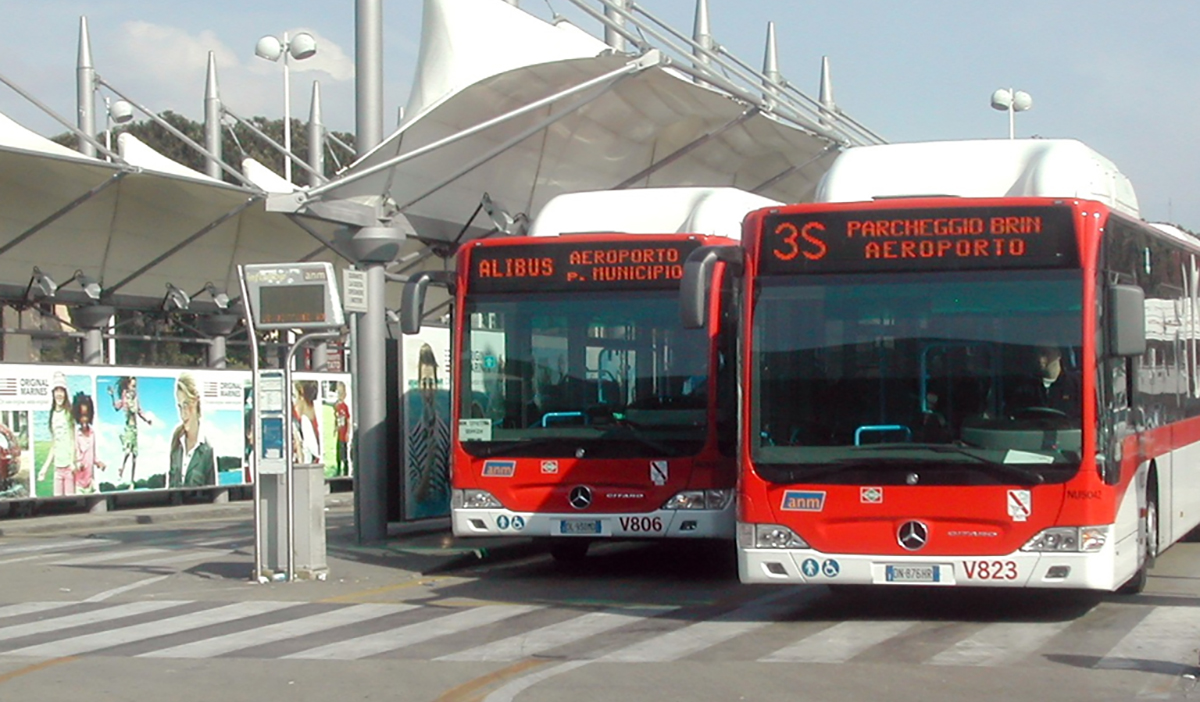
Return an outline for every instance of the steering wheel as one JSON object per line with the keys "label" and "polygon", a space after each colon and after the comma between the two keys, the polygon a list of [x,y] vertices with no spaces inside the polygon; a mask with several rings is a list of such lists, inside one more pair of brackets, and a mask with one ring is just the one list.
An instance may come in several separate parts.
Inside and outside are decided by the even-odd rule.
{"label": "steering wheel", "polygon": [[1011,415],[1012,419],[1040,418],[1055,417],[1058,418],[1068,418],[1067,413],[1055,408],[1039,406],[1033,406],[1020,409]]}

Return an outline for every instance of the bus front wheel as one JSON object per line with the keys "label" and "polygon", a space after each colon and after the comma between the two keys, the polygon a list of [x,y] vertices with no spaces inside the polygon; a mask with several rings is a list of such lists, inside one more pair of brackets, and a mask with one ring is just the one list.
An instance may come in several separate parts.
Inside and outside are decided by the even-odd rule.
{"label": "bus front wheel", "polygon": [[1135,595],[1143,592],[1147,584],[1149,571],[1153,566],[1158,551],[1159,539],[1157,500],[1155,495],[1147,494],[1145,512],[1142,518],[1141,530],[1143,530],[1142,549],[1140,556],[1140,565],[1134,576],[1117,590],[1120,595]]}

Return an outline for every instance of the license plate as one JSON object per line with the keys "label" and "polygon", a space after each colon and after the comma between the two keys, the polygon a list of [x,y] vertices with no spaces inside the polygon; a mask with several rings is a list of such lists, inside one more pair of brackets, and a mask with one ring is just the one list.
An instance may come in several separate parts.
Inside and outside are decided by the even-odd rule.
{"label": "license plate", "polygon": [[563,520],[560,522],[559,533],[569,535],[597,535],[602,533],[601,520]]}
{"label": "license plate", "polygon": [[887,565],[885,571],[885,578],[887,582],[930,583],[940,581],[939,565]]}

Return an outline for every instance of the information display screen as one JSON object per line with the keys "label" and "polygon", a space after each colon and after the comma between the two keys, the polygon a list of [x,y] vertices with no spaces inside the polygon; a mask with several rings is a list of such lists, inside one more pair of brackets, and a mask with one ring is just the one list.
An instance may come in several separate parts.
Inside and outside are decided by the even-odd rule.
{"label": "information display screen", "polygon": [[765,217],[759,266],[761,274],[832,273],[883,271],[1004,269],[1009,268],[1076,268],[1079,259],[1071,208],[1063,206],[1028,206],[1024,207],[974,207],[923,209],[853,210],[782,214]]}
{"label": "information display screen", "polygon": [[257,330],[285,329],[290,330],[326,330],[340,328],[344,323],[344,316],[339,297],[332,265],[326,262],[299,262],[280,264],[248,264],[241,268],[249,302],[248,309]]}
{"label": "information display screen", "polygon": [[673,289],[679,286],[687,256],[701,244],[695,239],[666,240],[659,238],[645,241],[574,241],[548,238],[545,243],[504,246],[478,247],[470,251],[469,284],[472,291],[485,292],[656,289]]}
{"label": "information display screen", "polygon": [[320,284],[304,284],[288,286],[263,287],[260,292],[259,302],[260,306],[259,313],[262,324],[298,324],[321,323],[326,321],[325,286]]}

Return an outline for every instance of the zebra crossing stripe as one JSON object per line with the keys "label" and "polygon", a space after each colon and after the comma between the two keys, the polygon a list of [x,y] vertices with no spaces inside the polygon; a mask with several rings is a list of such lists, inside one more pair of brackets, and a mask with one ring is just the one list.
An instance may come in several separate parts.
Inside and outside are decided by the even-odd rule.
{"label": "zebra crossing stripe", "polygon": [[46,643],[8,651],[6,655],[46,657],[61,657],[81,654],[198,628],[237,620],[296,606],[295,602],[260,601],[234,604],[159,620]]}
{"label": "zebra crossing stripe", "polygon": [[912,621],[846,621],[825,629],[759,659],[760,662],[838,663],[847,661],[871,647],[901,634],[918,622]]}
{"label": "zebra crossing stripe", "polygon": [[47,611],[72,605],[72,602],[31,602],[29,603],[21,603],[0,607],[0,618],[14,617],[22,615]]}
{"label": "zebra crossing stripe", "polygon": [[523,634],[517,635],[434,659],[441,661],[488,661],[509,662],[532,656],[635,622],[643,620],[644,616],[617,611],[600,611],[586,614]]}
{"label": "zebra crossing stripe", "polygon": [[190,551],[160,558],[155,559],[134,561],[127,564],[134,566],[151,566],[166,565],[181,562],[203,560],[227,555],[231,552],[225,551],[206,550],[204,551],[196,550],[198,551]]}
{"label": "zebra crossing stripe", "polygon": [[36,634],[41,634],[84,625],[95,624],[125,617],[152,612],[189,603],[185,601],[155,601],[153,602],[136,602],[108,608],[6,627],[0,630],[0,641],[13,639]]}
{"label": "zebra crossing stripe", "polygon": [[113,541],[106,539],[72,539],[70,540],[61,540],[30,544],[6,546],[0,547],[0,556],[6,556],[14,554],[44,551],[70,550],[88,547],[105,546],[113,544]]}
{"label": "zebra crossing stripe", "polygon": [[167,658],[208,658],[239,650],[268,644],[385,616],[418,608],[418,605],[393,604],[360,604],[249,630],[233,633],[142,654],[138,657]]}
{"label": "zebra crossing stripe", "polygon": [[[663,662],[677,660],[691,654],[772,624],[779,616],[798,607],[793,590],[783,590],[751,601],[745,605],[709,620],[701,621],[602,655],[595,660],[606,662]],[[793,601],[780,604],[779,600],[792,596]]]}
{"label": "zebra crossing stripe", "polygon": [[168,549],[156,548],[144,548],[140,549],[108,551],[51,563],[56,566],[65,566],[84,565],[98,563],[126,558],[139,557],[145,555],[166,553]]}
{"label": "zebra crossing stripe", "polygon": [[1184,606],[1157,606],[1107,653],[1093,668],[1102,669],[1154,670],[1162,673],[1164,664],[1179,666],[1179,674],[1190,670],[1197,660],[1197,633],[1200,629],[1200,609]]}
{"label": "zebra crossing stripe", "polygon": [[997,623],[989,625],[979,632],[961,641],[930,659],[928,663],[934,665],[976,666],[997,666],[1021,657],[1039,648],[1068,627],[1072,621],[1044,623]]}
{"label": "zebra crossing stripe", "polygon": [[540,608],[532,605],[488,605],[426,621],[318,647],[284,656],[289,659],[355,660],[383,653],[448,635],[495,623]]}

